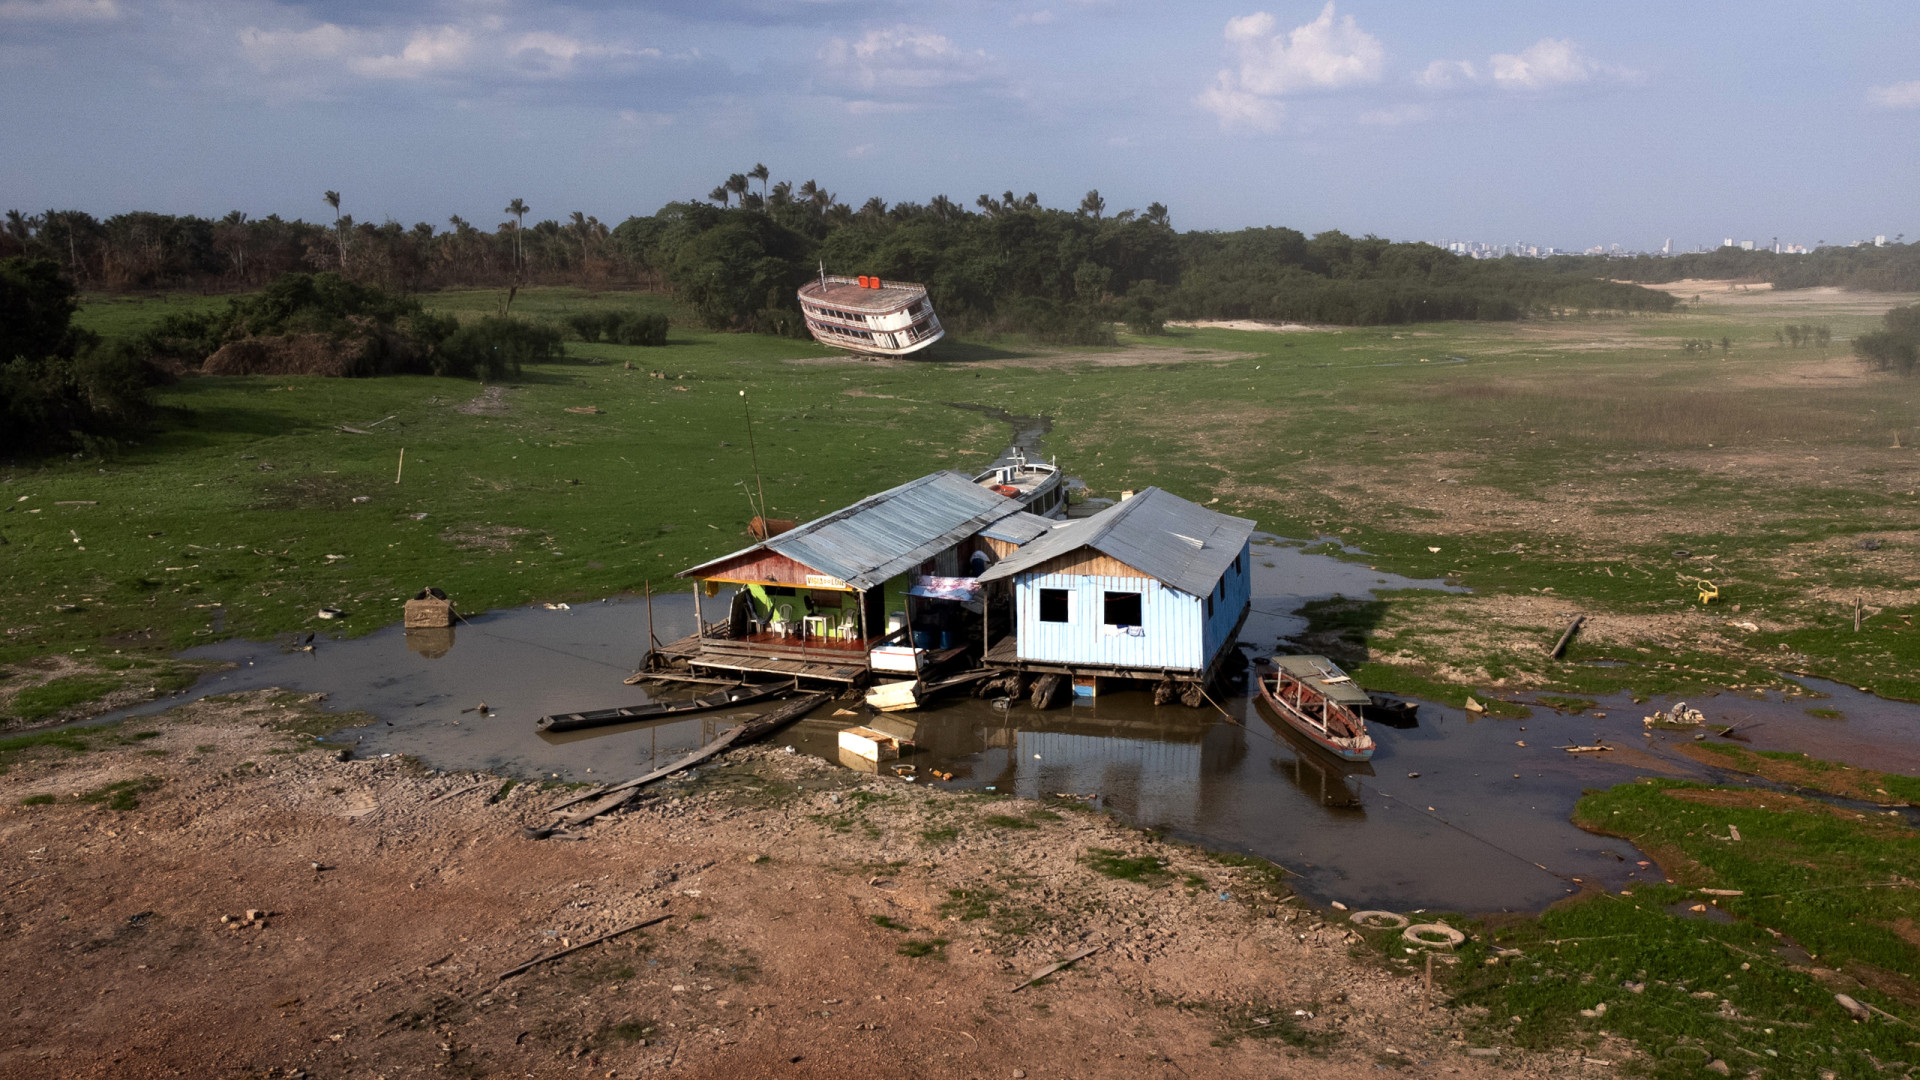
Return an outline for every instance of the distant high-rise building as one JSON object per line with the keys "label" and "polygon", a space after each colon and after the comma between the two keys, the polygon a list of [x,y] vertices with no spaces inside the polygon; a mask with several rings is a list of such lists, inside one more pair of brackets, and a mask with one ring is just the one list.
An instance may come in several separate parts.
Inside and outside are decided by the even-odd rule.
{"label": "distant high-rise building", "polygon": [[1670,236],[1666,240],[1661,249],[1661,254],[1666,255],[1671,255],[1671,248],[1672,240]]}
{"label": "distant high-rise building", "polygon": [[1887,238],[1884,234],[1874,236],[1874,246],[1879,247],[1883,247],[1887,245]]}
{"label": "distant high-rise building", "polygon": [[1747,241],[1742,241],[1739,246],[1743,251],[1752,251],[1755,247],[1754,241],[1749,240]]}
{"label": "distant high-rise building", "polygon": [[1728,237],[1723,240],[1723,247],[1732,247],[1736,246],[1734,238]]}

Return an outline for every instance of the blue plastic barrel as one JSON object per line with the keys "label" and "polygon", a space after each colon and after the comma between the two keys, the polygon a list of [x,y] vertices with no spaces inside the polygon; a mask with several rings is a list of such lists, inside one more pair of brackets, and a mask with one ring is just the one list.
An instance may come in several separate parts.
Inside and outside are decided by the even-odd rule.
{"label": "blue plastic barrel", "polygon": [[912,635],[914,646],[921,649],[929,649],[933,647],[933,631],[915,630]]}
{"label": "blue plastic barrel", "polygon": [[959,631],[953,630],[944,630],[941,635],[941,648],[946,649],[951,649],[959,647],[961,643],[961,636]]}

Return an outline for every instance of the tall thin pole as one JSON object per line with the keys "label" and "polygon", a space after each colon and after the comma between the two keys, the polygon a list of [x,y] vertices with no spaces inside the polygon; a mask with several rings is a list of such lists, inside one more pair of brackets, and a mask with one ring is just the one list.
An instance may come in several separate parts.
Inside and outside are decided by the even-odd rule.
{"label": "tall thin pole", "polygon": [[764,530],[770,534],[771,527],[768,521],[768,509],[763,486],[757,464],[757,449],[754,441],[750,407],[745,390],[741,390],[740,395],[743,401],[743,410],[745,414],[751,461],[759,494],[760,509],[759,514],[763,523]]}

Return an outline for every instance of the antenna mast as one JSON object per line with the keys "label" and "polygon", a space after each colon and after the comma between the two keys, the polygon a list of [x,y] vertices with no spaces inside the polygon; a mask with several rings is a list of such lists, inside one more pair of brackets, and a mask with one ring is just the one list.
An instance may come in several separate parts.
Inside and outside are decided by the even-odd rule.
{"label": "antenna mast", "polygon": [[[755,445],[749,400],[747,398],[747,393],[744,389],[739,392],[743,402],[743,411],[745,415],[751,462],[759,495],[760,508],[759,515],[762,521],[763,531],[770,533],[770,525],[768,517],[768,509],[764,493],[764,486],[757,466],[757,450]],[[763,536],[763,540],[769,537]]]}

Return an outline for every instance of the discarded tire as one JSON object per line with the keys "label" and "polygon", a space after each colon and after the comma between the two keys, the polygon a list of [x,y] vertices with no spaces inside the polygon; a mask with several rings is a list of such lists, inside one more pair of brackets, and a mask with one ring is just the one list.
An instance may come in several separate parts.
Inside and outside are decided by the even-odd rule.
{"label": "discarded tire", "polygon": [[1378,910],[1364,910],[1352,913],[1349,920],[1365,929],[1382,930],[1404,929],[1411,922],[1407,917],[1393,912]]}
{"label": "discarded tire", "polygon": [[1404,929],[1401,936],[1405,941],[1425,947],[1451,949],[1465,942],[1465,934],[1443,923],[1413,924]]}

